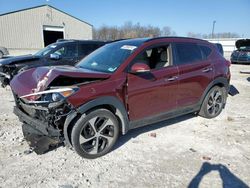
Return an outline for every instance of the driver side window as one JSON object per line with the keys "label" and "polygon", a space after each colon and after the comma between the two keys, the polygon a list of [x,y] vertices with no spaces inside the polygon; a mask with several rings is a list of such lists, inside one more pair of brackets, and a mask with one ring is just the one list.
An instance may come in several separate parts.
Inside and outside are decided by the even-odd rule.
{"label": "driver side window", "polygon": [[54,53],[58,55],[62,58],[72,58],[77,57],[77,46],[73,44],[69,44],[67,45],[62,47],[55,51]]}
{"label": "driver side window", "polygon": [[134,62],[144,63],[148,65],[150,68],[151,69],[161,69],[170,66],[170,45],[163,45],[161,46],[153,47],[146,50],[141,53],[135,58]]}
{"label": "driver side window", "polygon": [[65,48],[63,47],[54,52],[56,54],[60,56],[62,56],[64,54],[65,50]]}

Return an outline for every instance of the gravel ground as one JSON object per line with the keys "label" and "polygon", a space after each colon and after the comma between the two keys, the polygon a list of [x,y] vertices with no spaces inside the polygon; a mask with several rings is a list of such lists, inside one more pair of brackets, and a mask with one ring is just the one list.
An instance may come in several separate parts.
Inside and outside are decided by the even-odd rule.
{"label": "gravel ground", "polygon": [[145,127],[130,131],[127,135],[121,137],[113,151],[103,157],[93,160],[89,160],[81,158],[72,150],[62,147],[43,155],[37,155],[34,153],[24,154],[28,147],[27,143],[23,139],[21,131],[21,124],[12,112],[14,102],[9,88],[0,90],[0,187],[57,187],[62,188],[85,187],[202,187],[217,188],[224,187],[248,187],[250,184],[250,115],[250,74],[240,74],[239,70],[250,71],[250,66],[244,65],[232,65],[231,69],[232,73],[232,84],[236,86],[241,93],[233,97],[229,96],[226,108],[219,117],[210,120],[190,115],[184,116]]}

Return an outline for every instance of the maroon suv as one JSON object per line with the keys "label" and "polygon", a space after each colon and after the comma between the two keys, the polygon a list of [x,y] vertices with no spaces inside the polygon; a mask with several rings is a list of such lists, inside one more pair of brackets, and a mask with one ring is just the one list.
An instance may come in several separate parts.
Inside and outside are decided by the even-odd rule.
{"label": "maroon suv", "polygon": [[109,152],[117,140],[120,133],[125,134],[131,129],[161,121],[170,118],[190,113],[197,113],[206,118],[217,117],[225,106],[230,80],[230,63],[223,58],[215,46],[206,41],[197,39],[176,37],[165,37],[163,38],[145,38],[124,40],[108,44],[90,54],[74,67],[69,66],[43,67],[28,70],[18,75],[12,80],[11,85],[16,102],[15,113],[23,124],[23,134],[37,153],[42,153],[64,143],[74,148],[81,157],[92,158],[99,157]]}

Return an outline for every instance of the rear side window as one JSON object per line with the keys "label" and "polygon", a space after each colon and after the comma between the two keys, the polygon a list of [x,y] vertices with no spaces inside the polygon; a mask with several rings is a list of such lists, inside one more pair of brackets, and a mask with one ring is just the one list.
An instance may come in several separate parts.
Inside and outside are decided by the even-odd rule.
{"label": "rear side window", "polygon": [[83,44],[79,44],[79,56],[85,56],[89,54],[99,47],[101,45],[95,44],[87,44],[81,43]]}
{"label": "rear side window", "polygon": [[177,61],[179,65],[192,63],[195,62],[200,61],[204,58],[202,58],[202,54],[200,49],[198,45],[194,43],[176,43],[175,48],[176,46],[176,49]]}
{"label": "rear side window", "polygon": [[207,59],[209,55],[210,55],[212,51],[209,47],[200,45],[199,46],[202,52],[203,58],[203,59]]}
{"label": "rear side window", "polygon": [[222,56],[224,55],[224,51],[222,45],[219,43],[217,43],[215,44]]}

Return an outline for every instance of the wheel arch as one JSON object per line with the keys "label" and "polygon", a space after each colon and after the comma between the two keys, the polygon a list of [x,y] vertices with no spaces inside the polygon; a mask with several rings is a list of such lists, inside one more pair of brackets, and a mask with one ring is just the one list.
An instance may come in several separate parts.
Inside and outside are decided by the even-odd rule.
{"label": "wheel arch", "polygon": [[70,137],[72,129],[76,121],[83,115],[87,113],[96,109],[104,108],[109,110],[113,113],[118,117],[119,125],[121,129],[121,132],[123,135],[126,134],[129,129],[129,122],[127,112],[123,104],[118,98],[109,96],[105,96],[93,100],[86,103],[79,107],[74,111],[69,114],[66,119],[64,125],[64,135],[65,141],[67,145],[72,146]]}
{"label": "wheel arch", "polygon": [[201,106],[206,96],[210,90],[210,89],[214,87],[214,86],[225,87],[227,92],[228,92],[229,88],[229,81],[224,77],[218,77],[214,79],[207,87],[205,91],[204,91],[202,96],[199,102],[200,107]]}

